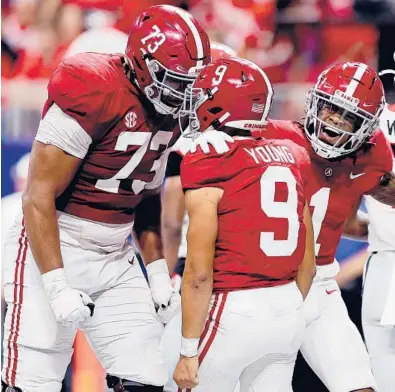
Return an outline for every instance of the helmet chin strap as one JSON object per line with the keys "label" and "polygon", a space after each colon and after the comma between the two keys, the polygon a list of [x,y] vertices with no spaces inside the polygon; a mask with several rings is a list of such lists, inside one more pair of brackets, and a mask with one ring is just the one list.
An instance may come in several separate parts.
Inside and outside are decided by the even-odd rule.
{"label": "helmet chin strap", "polygon": [[[151,100],[154,106],[156,111],[161,114],[166,115],[172,115],[174,119],[178,117],[178,113],[177,109],[179,108],[171,108],[162,102],[160,104],[157,102],[153,100]],[[166,109],[163,108],[166,107]]]}
{"label": "helmet chin strap", "polygon": [[133,83],[141,90],[141,88],[136,77],[133,65],[131,61],[127,55],[125,54],[122,58],[122,63],[125,73],[126,77]]}

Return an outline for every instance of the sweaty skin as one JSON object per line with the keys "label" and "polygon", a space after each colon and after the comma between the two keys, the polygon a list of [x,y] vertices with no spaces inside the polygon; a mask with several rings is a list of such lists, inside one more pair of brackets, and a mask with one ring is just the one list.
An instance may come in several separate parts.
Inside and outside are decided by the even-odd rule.
{"label": "sweaty skin", "polygon": [[67,187],[73,178],[79,167],[83,161],[66,153],[62,150],[52,145],[46,145],[36,141],[33,143],[28,178],[26,188],[22,198],[23,204],[24,220],[28,238],[34,258],[41,273],[43,274],[52,270],[63,267],[63,263],[60,248],[59,230],[56,211],[56,199]]}
{"label": "sweaty skin", "polygon": [[[213,265],[218,226],[217,206],[223,194],[223,190],[218,188],[202,188],[194,190],[188,190],[185,194],[185,202],[190,221],[187,234],[188,252],[182,284],[182,337],[187,338],[193,338],[198,339],[202,333],[204,324],[208,311],[213,288]],[[198,383],[197,373],[198,369],[198,357],[185,357],[181,355],[174,373],[174,379],[180,388],[194,388]]]}
{"label": "sweaty skin", "polygon": [[178,257],[178,251],[181,243],[182,227],[185,210],[185,203],[180,176],[167,177],[164,183],[162,194],[162,206],[163,206],[161,219],[162,223],[162,231],[165,255],[166,261],[171,274],[176,265]]}
{"label": "sweaty skin", "polygon": [[302,294],[304,299],[307,297],[309,291],[316,273],[315,254],[315,249],[313,229],[312,220],[309,207],[306,202],[304,209],[303,215],[303,220],[305,224],[306,229],[305,253],[301,263],[299,266],[296,278],[296,282],[298,287]]}

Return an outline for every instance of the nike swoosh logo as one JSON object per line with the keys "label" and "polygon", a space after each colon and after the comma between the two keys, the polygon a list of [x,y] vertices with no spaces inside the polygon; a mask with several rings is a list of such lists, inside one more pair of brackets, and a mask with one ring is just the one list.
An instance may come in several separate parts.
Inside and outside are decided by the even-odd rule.
{"label": "nike swoosh logo", "polygon": [[350,175],[350,179],[352,179],[352,180],[362,176],[366,174],[367,173],[363,173],[355,174],[351,172]]}
{"label": "nike swoosh logo", "polygon": [[326,292],[329,296],[330,295],[335,292],[337,291],[337,289],[331,290],[327,290],[326,288]]}

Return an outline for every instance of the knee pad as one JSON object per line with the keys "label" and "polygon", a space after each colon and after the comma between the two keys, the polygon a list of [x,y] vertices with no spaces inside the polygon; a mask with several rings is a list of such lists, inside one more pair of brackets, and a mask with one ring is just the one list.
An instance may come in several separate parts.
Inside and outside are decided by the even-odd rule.
{"label": "knee pad", "polygon": [[1,391],[4,392],[22,392],[22,390],[21,389],[17,387],[13,387],[9,386],[2,380],[1,383],[2,386]]}
{"label": "knee pad", "polygon": [[123,379],[121,379],[118,377],[110,375],[106,375],[107,386],[112,389],[116,392],[163,392],[164,387],[162,386],[158,387],[158,386],[147,385],[132,381]]}

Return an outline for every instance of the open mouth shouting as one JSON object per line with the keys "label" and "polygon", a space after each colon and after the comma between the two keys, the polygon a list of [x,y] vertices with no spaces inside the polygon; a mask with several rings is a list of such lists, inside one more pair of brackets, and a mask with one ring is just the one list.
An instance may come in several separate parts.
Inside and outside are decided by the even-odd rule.
{"label": "open mouth shouting", "polygon": [[337,145],[337,146],[345,144],[350,138],[354,132],[356,127],[357,117],[354,115],[335,105],[324,105],[321,110],[319,116],[322,122],[322,129],[318,138],[325,143],[332,146]]}
{"label": "open mouth shouting", "polygon": [[345,135],[334,128],[327,126],[323,126],[323,128],[320,136],[320,140],[330,145],[334,145]]}

